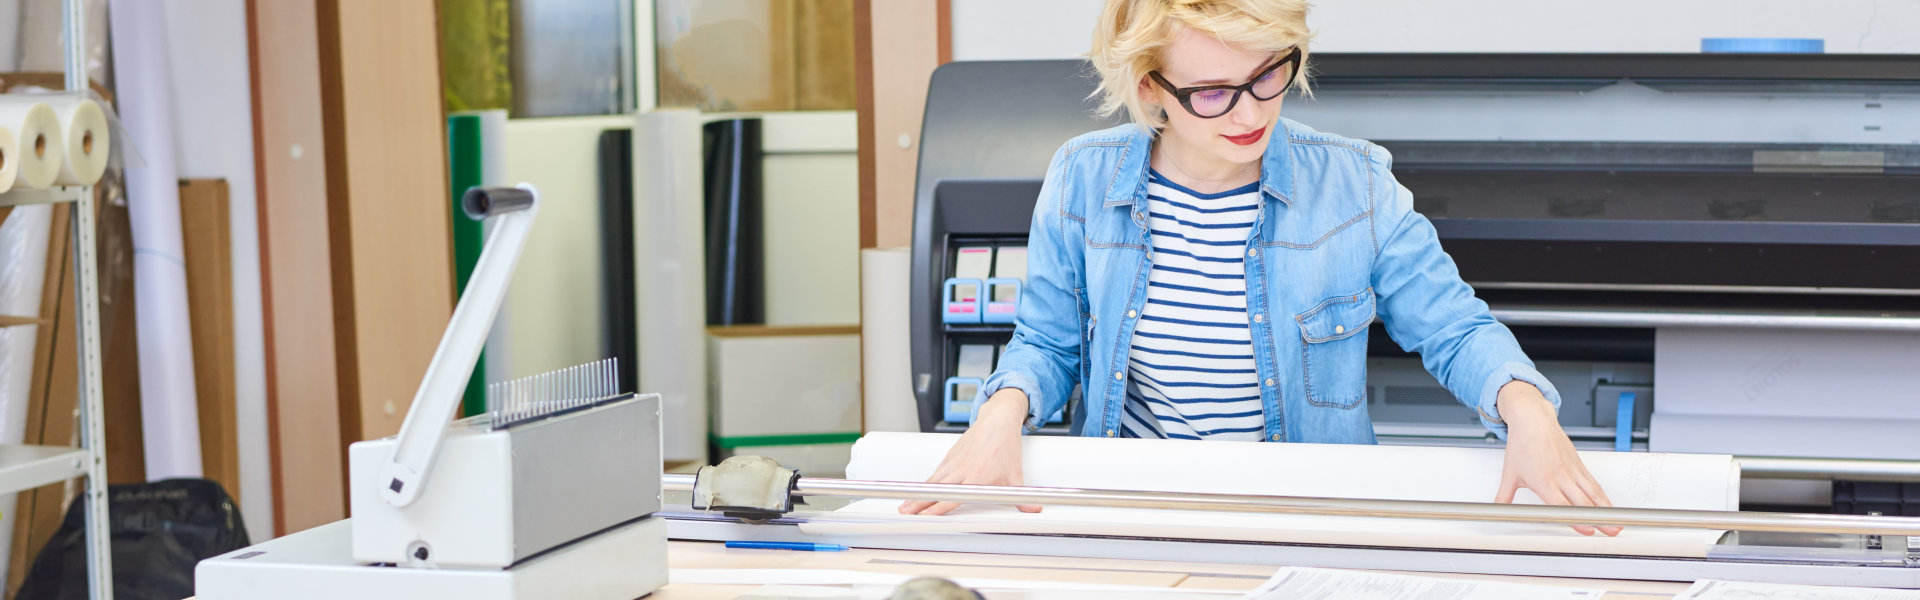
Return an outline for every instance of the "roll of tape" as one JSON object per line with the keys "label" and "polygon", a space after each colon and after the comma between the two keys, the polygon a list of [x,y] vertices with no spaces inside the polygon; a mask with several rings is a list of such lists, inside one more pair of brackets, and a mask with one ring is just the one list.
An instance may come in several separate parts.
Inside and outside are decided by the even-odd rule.
{"label": "roll of tape", "polygon": [[20,149],[16,138],[11,131],[0,127],[0,191],[11,189],[17,179],[20,166]]}
{"label": "roll of tape", "polygon": [[41,97],[17,95],[0,95],[0,127],[12,132],[19,148],[14,157],[9,157],[9,162],[18,162],[17,177],[10,188],[40,189],[53,185],[59,176],[64,162],[64,137],[58,115]]}
{"label": "roll of tape", "polygon": [[92,100],[75,96],[54,96],[47,99],[58,118],[65,148],[65,157],[54,183],[61,185],[92,185],[100,179],[107,167],[112,145],[109,122],[102,108]]}

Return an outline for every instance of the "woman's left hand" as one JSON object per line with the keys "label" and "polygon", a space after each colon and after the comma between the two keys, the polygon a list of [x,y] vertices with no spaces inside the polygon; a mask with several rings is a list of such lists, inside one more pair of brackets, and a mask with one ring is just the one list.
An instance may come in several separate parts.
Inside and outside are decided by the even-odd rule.
{"label": "woman's left hand", "polygon": [[[1570,440],[1558,423],[1553,406],[1536,387],[1521,381],[1513,381],[1502,387],[1497,396],[1497,410],[1509,429],[1501,483],[1495,502],[1511,503],[1519,487],[1527,488],[1549,505],[1597,506],[1612,507],[1603,489],[1587,470]],[[1598,529],[1609,536],[1617,536],[1622,528],[1607,525]],[[1572,526],[1581,535],[1592,535],[1596,528],[1588,526]]]}

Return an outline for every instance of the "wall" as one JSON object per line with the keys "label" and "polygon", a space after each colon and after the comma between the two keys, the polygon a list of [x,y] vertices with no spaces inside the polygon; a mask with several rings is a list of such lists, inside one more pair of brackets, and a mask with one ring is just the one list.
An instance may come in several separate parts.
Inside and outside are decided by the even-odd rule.
{"label": "wall", "polygon": [[621,116],[523,119],[510,119],[505,127],[506,181],[533,183],[541,192],[542,206],[518,263],[502,313],[508,328],[507,373],[487,373],[492,382],[527,376],[602,359],[601,285],[599,137],[606,129],[631,129],[633,117]]}
{"label": "wall", "polygon": [[[1316,2],[1309,19],[1319,36],[1313,44],[1317,51],[1361,52],[1697,52],[1702,37],[1802,37],[1826,39],[1827,52],[1920,53],[1920,37],[1898,24],[1920,23],[1920,0],[1862,0],[1850,2],[1808,2],[1804,0],[1735,0],[1578,2],[1526,0],[1370,0],[1362,2]],[[954,60],[990,60],[1068,58],[1086,53],[1101,0],[1056,0],[1045,2],[1014,0],[951,0]]]}
{"label": "wall", "polygon": [[858,324],[859,218],[855,118],[850,111],[821,111],[763,114],[764,178],[764,263],[766,268],[767,320],[770,326]]}

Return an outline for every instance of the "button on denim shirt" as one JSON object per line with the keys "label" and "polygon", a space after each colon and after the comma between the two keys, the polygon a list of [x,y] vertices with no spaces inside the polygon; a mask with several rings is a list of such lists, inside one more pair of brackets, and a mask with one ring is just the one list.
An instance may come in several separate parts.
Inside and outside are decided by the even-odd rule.
{"label": "button on denim shirt", "polygon": [[[1377,318],[1400,347],[1419,354],[1426,369],[1498,436],[1507,434],[1495,404],[1498,389],[1515,379],[1535,385],[1557,409],[1561,398],[1460,276],[1429,221],[1413,210],[1412,194],[1393,179],[1389,152],[1372,143],[1319,132],[1283,118],[1275,127],[1261,162],[1259,209],[1244,254],[1249,322],[1265,421],[1264,440],[1321,443],[1375,443],[1366,405],[1367,329]],[[1116,437],[1126,396],[1130,340],[1145,305],[1153,249],[1147,223],[1147,173],[1153,133],[1131,124],[1082,135],[1068,142],[1052,158],[1034,211],[1029,239],[1028,280],[1019,303],[1015,333],[975,406],[1002,388],[1020,388],[1029,398],[1028,432],[1063,407],[1076,383],[1083,387],[1082,435]]]}

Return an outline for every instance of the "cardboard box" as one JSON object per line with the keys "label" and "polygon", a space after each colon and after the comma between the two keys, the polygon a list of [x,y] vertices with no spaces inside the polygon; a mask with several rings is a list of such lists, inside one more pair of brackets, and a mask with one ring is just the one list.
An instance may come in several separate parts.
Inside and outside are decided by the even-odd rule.
{"label": "cardboard box", "polygon": [[709,328],[711,423],[711,438],[722,456],[744,453],[766,455],[792,467],[807,467],[816,473],[827,467],[844,468],[846,447],[858,438],[861,430],[859,329],[855,327],[788,327],[738,326]]}

